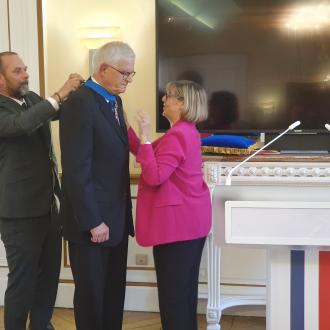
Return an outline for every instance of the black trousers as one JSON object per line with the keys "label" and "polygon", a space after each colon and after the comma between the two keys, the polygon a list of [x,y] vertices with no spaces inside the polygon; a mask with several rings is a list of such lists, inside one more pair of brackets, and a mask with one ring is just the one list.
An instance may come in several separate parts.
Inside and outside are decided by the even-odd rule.
{"label": "black trousers", "polygon": [[25,330],[28,316],[30,313],[30,330],[45,330],[47,325],[51,320],[57,292],[61,260],[61,233],[59,221],[57,216],[46,215],[42,217],[21,219],[0,219],[0,226],[1,238],[5,247],[9,271],[7,288],[5,293],[4,304],[4,322],[6,330]]}
{"label": "black trousers", "polygon": [[74,311],[76,326],[77,330],[122,330],[123,313],[126,285],[127,254],[128,244],[128,235],[126,234],[120,244],[114,247],[90,246],[69,242],[69,252],[71,267],[75,284],[74,303]]}
{"label": "black trousers", "polygon": [[199,270],[202,253],[205,242],[205,238],[201,238],[195,240],[185,241],[159,245],[153,248],[158,287],[159,304],[162,327],[163,330],[197,330],[197,314],[198,284]]}

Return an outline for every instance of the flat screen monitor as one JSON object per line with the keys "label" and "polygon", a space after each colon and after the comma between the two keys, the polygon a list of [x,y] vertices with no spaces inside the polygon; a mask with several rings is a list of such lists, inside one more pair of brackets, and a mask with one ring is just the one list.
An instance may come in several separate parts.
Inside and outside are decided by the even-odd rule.
{"label": "flat screen monitor", "polygon": [[164,131],[170,126],[162,114],[162,99],[166,83],[175,80],[192,80],[204,86],[208,96],[209,119],[198,126],[201,131],[232,133],[267,132],[274,133],[287,128],[291,123],[300,120],[303,124],[298,128],[308,132],[324,132],[324,124],[330,120],[330,1],[284,0],[156,0],[157,31],[157,82],[158,86],[157,131]]}

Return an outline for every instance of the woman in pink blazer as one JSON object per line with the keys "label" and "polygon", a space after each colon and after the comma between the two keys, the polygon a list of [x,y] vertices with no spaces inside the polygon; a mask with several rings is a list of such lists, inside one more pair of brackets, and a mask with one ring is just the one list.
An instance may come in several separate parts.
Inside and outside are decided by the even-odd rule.
{"label": "woman in pink blazer", "polygon": [[205,241],[211,226],[211,204],[209,190],[203,179],[202,170],[202,160],[200,148],[200,137],[195,124],[207,118],[207,100],[205,90],[196,83],[189,81],[169,82],[166,87],[166,94],[163,98],[163,115],[170,121],[171,127],[163,136],[152,143],[149,142],[150,120],[146,113],[141,112],[138,117],[139,127],[139,139],[131,127],[128,132],[131,151],[141,165],[142,171],[139,182],[138,189],[136,224],[136,235],[138,243],[143,246],[153,246],[153,252],[157,277],[160,312],[163,330],[197,330],[197,318],[196,314],[197,304],[199,265]]}

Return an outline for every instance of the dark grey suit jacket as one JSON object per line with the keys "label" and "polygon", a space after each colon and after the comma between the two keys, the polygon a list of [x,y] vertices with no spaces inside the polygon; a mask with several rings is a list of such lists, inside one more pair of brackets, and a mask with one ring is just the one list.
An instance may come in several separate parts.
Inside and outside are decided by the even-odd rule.
{"label": "dark grey suit jacket", "polygon": [[72,242],[92,245],[90,230],[103,222],[109,226],[110,232],[110,239],[100,245],[106,246],[115,246],[122,241],[123,235],[134,234],[131,209],[129,166],[129,150],[127,132],[121,106],[121,98],[116,98],[119,105],[118,111],[121,123],[119,127],[111,107],[101,96],[87,87],[83,86],[76,91],[72,93],[62,107],[60,117],[60,133],[62,169],[63,173],[62,182],[61,216],[63,225],[64,238]]}
{"label": "dark grey suit jacket", "polygon": [[49,156],[49,152],[51,145],[50,131],[48,122],[52,117],[56,116],[56,111],[48,101],[41,98],[33,92],[29,92],[25,99],[29,107],[25,112],[18,103],[7,97],[0,95],[0,218],[23,218],[36,217],[45,215],[50,211],[52,200],[53,189],[52,162]]}

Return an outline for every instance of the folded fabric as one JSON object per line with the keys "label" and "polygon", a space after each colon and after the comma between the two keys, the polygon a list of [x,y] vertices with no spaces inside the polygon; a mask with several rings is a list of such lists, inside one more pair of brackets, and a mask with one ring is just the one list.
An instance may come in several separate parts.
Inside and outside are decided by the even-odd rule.
{"label": "folded fabric", "polygon": [[201,139],[202,145],[203,146],[207,146],[224,147],[231,148],[248,149],[257,142],[254,141],[254,140],[247,138],[243,136],[231,135],[213,135]]}
{"label": "folded fabric", "polygon": [[202,146],[201,149],[204,155],[205,154],[213,154],[232,155],[250,155],[256,148],[256,144],[246,149],[244,148],[232,148],[224,147],[206,146]]}

